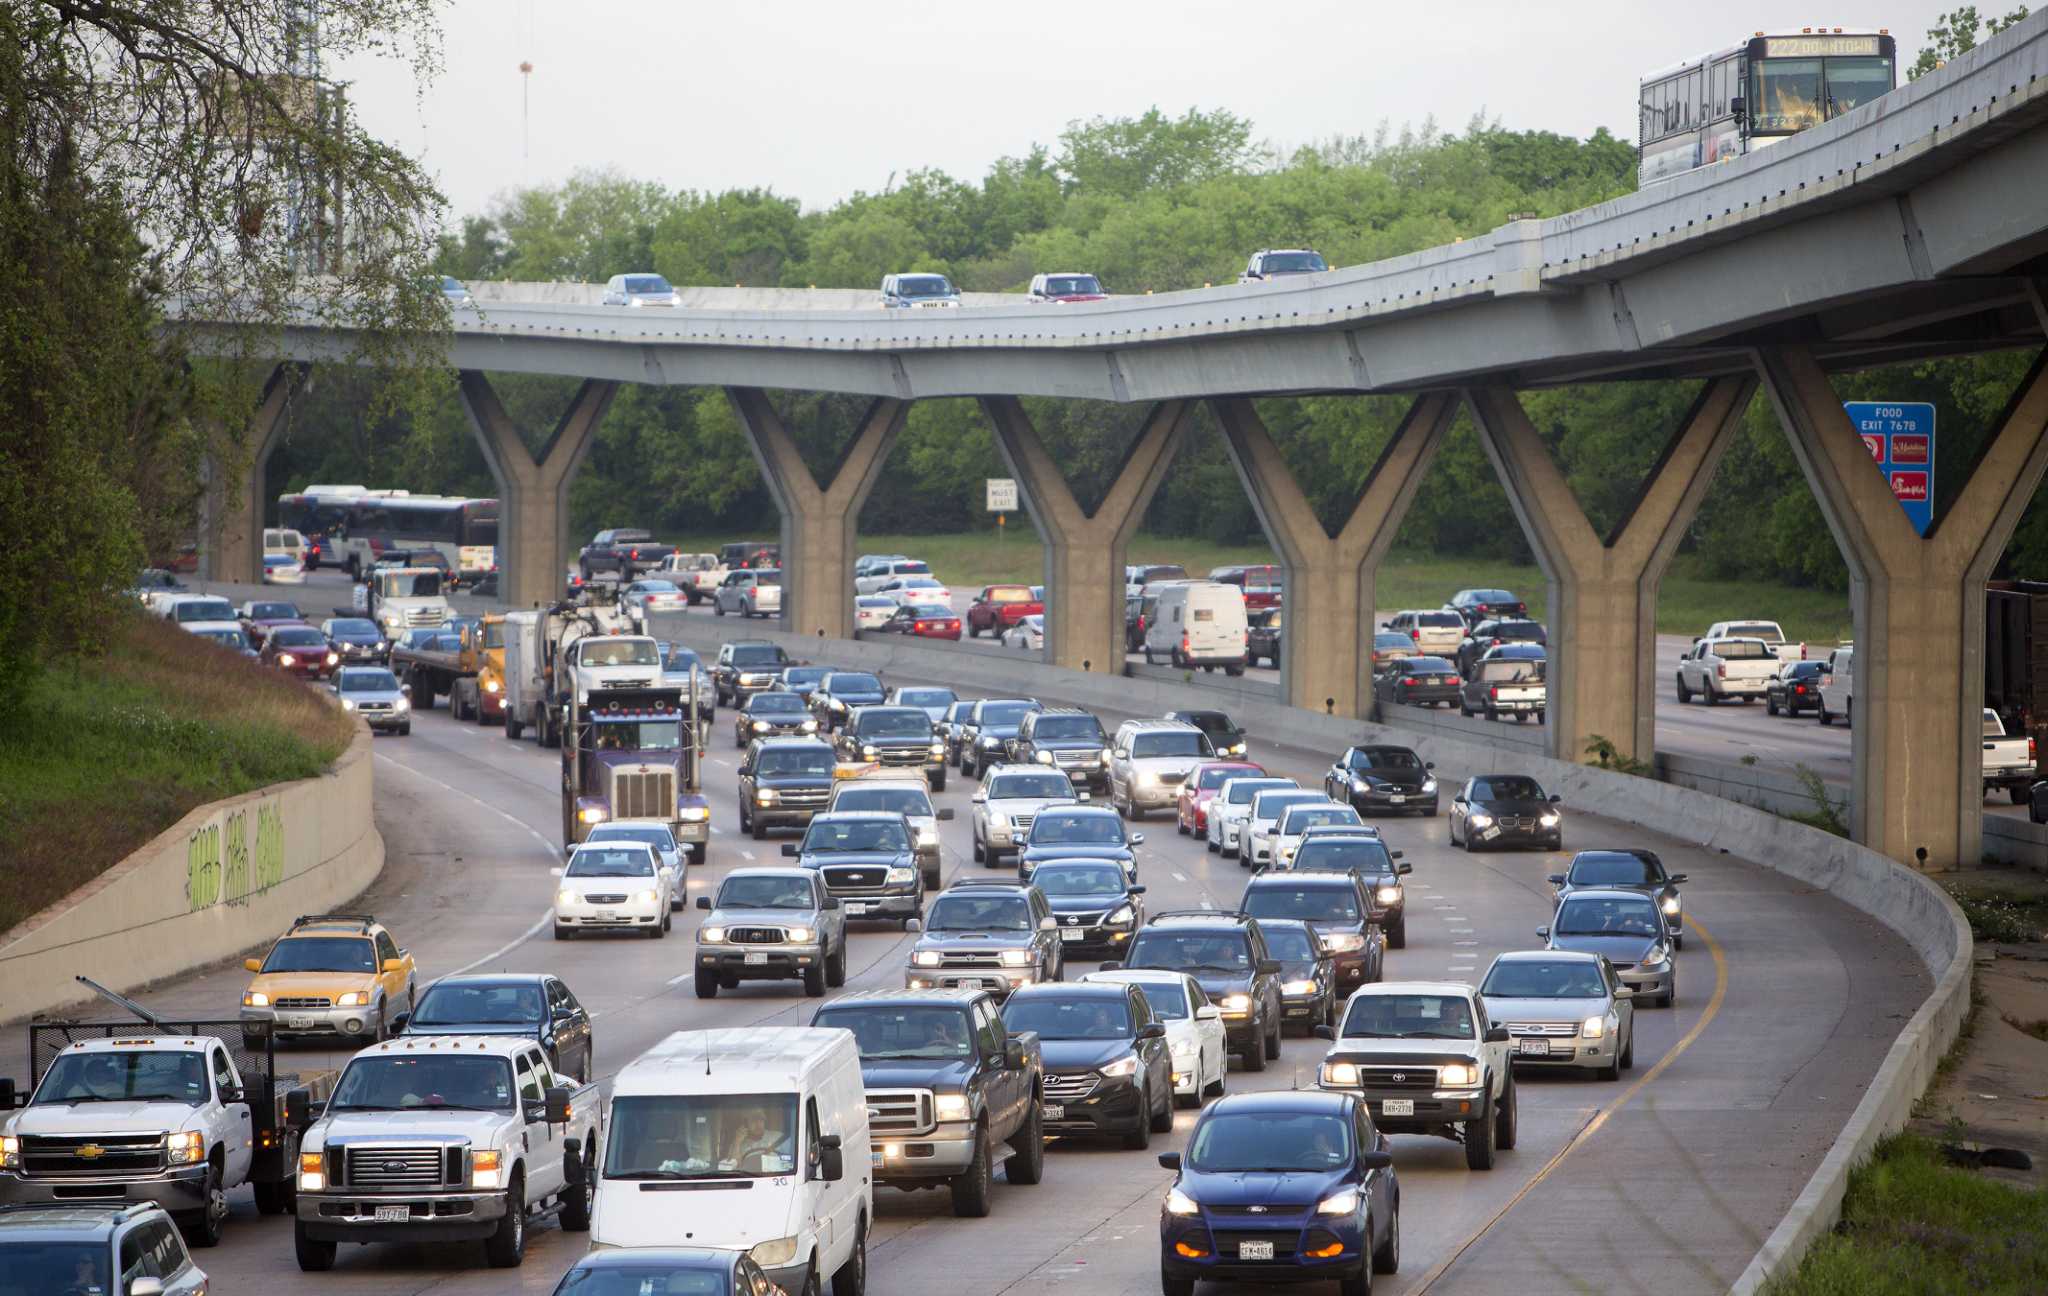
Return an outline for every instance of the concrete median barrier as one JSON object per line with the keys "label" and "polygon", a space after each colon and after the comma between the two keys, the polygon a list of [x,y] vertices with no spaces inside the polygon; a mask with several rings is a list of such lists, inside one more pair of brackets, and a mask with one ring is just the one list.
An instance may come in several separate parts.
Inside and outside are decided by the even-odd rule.
{"label": "concrete median barrier", "polygon": [[156,838],[96,878],[8,933],[0,949],[0,1023],[45,1013],[91,998],[74,979],[81,973],[122,992],[228,958],[283,930],[294,916],[338,906],[363,891],[382,871],[385,847],[373,821],[371,735],[359,724],[356,737],[331,770],[319,777],[280,784],[196,808]]}

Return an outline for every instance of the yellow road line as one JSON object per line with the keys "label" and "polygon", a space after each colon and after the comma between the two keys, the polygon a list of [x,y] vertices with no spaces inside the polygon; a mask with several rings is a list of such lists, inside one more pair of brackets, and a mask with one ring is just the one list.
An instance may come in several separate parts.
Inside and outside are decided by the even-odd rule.
{"label": "yellow road line", "polygon": [[1585,1142],[1646,1086],[1656,1079],[1699,1038],[1717,1015],[1724,1001],[1727,985],[1725,951],[1707,929],[1695,921],[1689,924],[1691,932],[1697,934],[1706,944],[1715,965],[1715,988],[1701,1017],[1656,1064],[1627,1086],[1612,1103],[1598,1112],[1569,1139],[1534,1176],[1449,1255],[1426,1273],[1411,1291],[1411,1296],[1423,1296],[1456,1262],[1529,1193],[1546,1180],[1573,1150]]}

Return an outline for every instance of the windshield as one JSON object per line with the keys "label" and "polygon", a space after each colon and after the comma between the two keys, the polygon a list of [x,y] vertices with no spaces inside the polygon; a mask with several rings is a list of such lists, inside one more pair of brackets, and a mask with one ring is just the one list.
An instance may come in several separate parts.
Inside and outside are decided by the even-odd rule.
{"label": "windshield", "polygon": [[1097,280],[1093,275],[1078,275],[1076,276],[1053,276],[1046,280],[1044,292],[1049,296],[1100,295],[1101,289]]}
{"label": "windshield", "polygon": [[925,562],[914,560],[900,560],[891,564],[888,570],[888,574],[899,576],[927,576],[931,573],[929,566]]}
{"label": "windshield", "polygon": [[675,751],[681,747],[681,729],[679,721],[615,721],[600,717],[594,728],[594,740],[597,751]]}
{"label": "windshield", "polygon": [[1770,659],[1775,656],[1764,643],[1756,640],[1726,640],[1718,643],[1711,649],[1714,655],[1724,660],[1751,660]]}
{"label": "windshield", "polygon": [[718,1260],[719,1268],[683,1267],[671,1262],[637,1259],[630,1263],[609,1262],[599,1266],[580,1267],[571,1270],[554,1290],[554,1296],[736,1296],[725,1272],[726,1260]]}
{"label": "windshield", "polygon": [[654,871],[654,860],[647,851],[636,849],[610,849],[585,846],[577,850],[571,855],[565,871],[566,877],[650,877]]}
{"label": "windshield", "polygon": [[1149,928],[1141,931],[1133,941],[1126,966],[1132,968],[1158,968],[1181,971],[1212,971],[1236,974],[1246,973],[1251,966],[1248,940],[1242,933],[1234,931],[1178,931],[1167,929]]}
{"label": "windshield", "polygon": [[815,820],[804,838],[801,849],[803,853],[817,853],[907,851],[911,846],[901,820],[862,819],[858,820]]}
{"label": "windshield", "polygon": [[1539,682],[1545,678],[1545,663],[1542,659],[1526,658],[1505,659],[1497,658],[1479,663],[1478,680],[1488,683]]}
{"label": "windshield", "polygon": [[535,1025],[545,1017],[545,998],[538,984],[489,985],[485,984],[453,984],[432,987],[422,998],[410,1021],[410,1029],[438,1025]]}
{"label": "windshield", "polygon": [[1317,272],[1328,269],[1327,264],[1319,254],[1312,252],[1299,252],[1269,253],[1263,258],[1263,272],[1268,274],[1279,273]]}
{"label": "windshield", "polygon": [[1407,770],[1421,770],[1424,763],[1412,752],[1406,749],[1375,747],[1357,749],[1353,752],[1350,767],[1355,770],[1384,769]]}
{"label": "windshield", "polygon": [[1030,881],[1049,897],[1115,897],[1125,894],[1125,882],[1122,868],[1114,864],[1102,865],[1046,865],[1033,871]]}
{"label": "windshield", "polygon": [[[1285,962],[1314,962],[1318,956],[1318,943],[1305,926],[1298,926],[1276,923],[1269,925],[1261,924],[1270,957]],[[1261,915],[1268,918],[1275,915]]]}
{"label": "windshield", "polygon": [[1225,766],[1206,766],[1199,771],[1194,780],[1194,788],[1203,791],[1213,791],[1232,778],[1242,776],[1244,772],[1241,767]]}
{"label": "windshield", "polygon": [[1599,998],[1606,995],[1607,988],[1597,965],[1586,959],[1514,959],[1497,961],[1489,972],[1481,988],[1482,995],[1497,998]]}
{"label": "windshield", "polygon": [[1031,846],[1068,844],[1123,844],[1125,840],[1121,820],[1114,814],[1076,814],[1044,812],[1034,820],[1027,844]]}
{"label": "windshield", "polygon": [[607,824],[592,828],[586,838],[586,843],[618,841],[644,844],[658,851],[673,851],[677,847],[672,832],[666,826],[638,824]]}
{"label": "windshield", "polygon": [[1255,917],[1355,922],[1359,917],[1355,886],[1348,883],[1342,886],[1262,886],[1249,889],[1243,900],[1243,910]]}
{"label": "windshield", "polygon": [[615,1096],[603,1173],[606,1178],[678,1179],[783,1176],[796,1170],[797,1100],[792,1093]]}
{"label": "windshield", "polygon": [[1569,871],[1568,882],[1577,887],[1658,885],[1666,879],[1661,866],[1632,854],[1618,852],[1585,853],[1575,859]]}
{"label": "windshield", "polygon": [[401,1055],[359,1056],[348,1065],[335,1089],[327,1111],[445,1108],[503,1111],[513,1105],[512,1070],[506,1058],[485,1056],[442,1055]]}
{"label": "windshield", "polygon": [[726,879],[718,892],[715,907],[723,909],[785,909],[809,911],[815,907],[815,897],[809,877],[737,876]]}
{"label": "windshield", "polygon": [[671,286],[661,275],[631,275],[624,278],[624,288],[626,292],[639,294],[654,293],[664,293],[672,291]]}
{"label": "windshield", "polygon": [[659,648],[653,640],[605,636],[593,636],[584,639],[578,655],[579,664],[586,666],[660,666]]}
{"label": "windshield", "polygon": [[97,1296],[117,1289],[109,1284],[108,1261],[112,1249],[106,1241],[89,1242],[8,1240],[3,1251],[9,1290],[24,1293],[63,1293],[67,1296]]}
{"label": "windshield", "polygon": [[775,645],[748,645],[733,647],[730,660],[736,666],[780,666],[786,664],[786,656],[781,648]]}
{"label": "windshield", "polygon": [[1027,702],[1005,702],[1001,703],[985,703],[980,706],[977,724],[983,727],[1013,727],[1020,724],[1023,716],[1037,709],[1035,704]]}
{"label": "windshield", "polygon": [[[829,672],[825,667],[787,667],[782,674],[782,682],[786,686],[816,687]],[[743,664],[753,664],[741,658],[736,653],[735,659]]]}
{"label": "windshield", "polygon": [[150,1051],[65,1053],[54,1062],[35,1092],[34,1103],[155,1100],[199,1104],[208,1100],[205,1057],[201,1052]]}
{"label": "windshield", "polygon": [[1312,838],[1301,843],[1291,864],[1295,870],[1343,870],[1361,874],[1390,874],[1394,872],[1394,865],[1387,847],[1382,840],[1358,837],[1354,838]]}
{"label": "windshield", "polygon": [[1326,800],[1321,794],[1299,789],[1264,790],[1253,799],[1251,813],[1253,818],[1263,820],[1276,820],[1288,806],[1305,802],[1322,802]]}
{"label": "windshield", "polygon": [[862,1060],[905,1059],[960,1059],[974,1056],[971,1027],[966,1014],[954,1006],[848,1007],[821,1010],[813,1023],[815,1027],[848,1029],[853,1032]]}
{"label": "windshield", "polygon": [[294,604],[284,602],[263,602],[251,604],[248,616],[254,620],[298,620],[301,614]]}
{"label": "windshield", "polygon": [[1313,827],[1333,825],[1356,825],[1362,822],[1356,811],[1349,807],[1339,806],[1324,807],[1312,806],[1303,808],[1294,808],[1284,811],[1280,828],[1283,835],[1299,835]]}
{"label": "windshield", "polygon": [[683,673],[693,669],[701,669],[702,663],[699,654],[694,650],[674,644],[665,644],[661,648],[662,664],[665,672]]}
{"label": "windshield", "polygon": [[1250,1112],[1215,1116],[1200,1121],[1187,1154],[1188,1167],[1208,1173],[1324,1173],[1348,1164],[1351,1160],[1349,1122],[1344,1116],[1311,1113]]}
{"label": "windshield", "polygon": [[667,580],[650,580],[640,582],[638,588],[641,593],[674,593],[679,592],[679,587]]}
{"label": "windshield", "polygon": [[987,795],[990,800],[1053,798],[1066,798],[1072,795],[1071,782],[1066,776],[1054,773],[1035,774],[1006,774],[995,777],[988,785]]}
{"label": "windshield", "polygon": [[899,276],[896,285],[898,295],[904,297],[929,297],[949,295],[953,290],[949,282],[944,276]]}
{"label": "windshield", "polygon": [[1837,58],[1769,58],[1756,62],[1753,73],[1752,132],[1781,134],[1800,131],[1847,112],[1892,90],[1894,78],[1892,62],[1884,57],[1845,57]]}
{"label": "windshield", "polygon": [[1163,1021],[1186,1020],[1192,1015],[1183,983],[1169,982],[1140,981],[1135,982],[1151,1008],[1155,1017]]}
{"label": "windshield", "polygon": [[992,587],[987,594],[987,601],[995,603],[1019,603],[1032,601],[1030,591],[1024,587],[1010,586],[1012,587]]}
{"label": "windshield", "polygon": [[1397,651],[1409,654],[1413,653],[1413,643],[1407,636],[1392,632],[1375,633],[1373,644],[1375,651]]}
{"label": "windshield", "polygon": [[339,691],[344,693],[357,692],[396,692],[399,686],[395,677],[389,670],[350,670],[342,673],[339,680]]}
{"label": "windshield", "polygon": [[1227,716],[1219,712],[1183,712],[1173,717],[1193,726],[1207,735],[1214,736],[1232,734],[1234,727]]}
{"label": "windshield", "polygon": [[372,638],[378,637],[378,629],[374,623],[365,619],[346,618],[331,620],[325,624],[329,635],[337,637],[358,636]]}
{"label": "windshield", "polygon": [[1487,605],[1512,603],[1517,601],[1511,592],[1503,589],[1468,590],[1461,602],[1465,605]]}
{"label": "windshield", "polygon": [[985,896],[943,894],[930,903],[924,926],[927,932],[976,931],[1030,932],[1033,926],[1029,902],[1020,894]]}
{"label": "windshield", "polygon": [[761,776],[788,777],[800,776],[827,777],[831,774],[834,760],[832,751],[827,748],[806,746],[801,748],[769,748],[759,753],[754,772]]}
{"label": "windshield", "polygon": [[1470,1003],[1462,996],[1421,994],[1373,994],[1356,996],[1344,1020],[1340,1034],[1344,1037],[1387,1039],[1416,1038],[1470,1040],[1476,1035]]}
{"label": "windshield", "polygon": [[1540,787],[1533,779],[1520,776],[1496,776],[1474,779],[1472,798],[1483,801],[1508,800],[1542,800],[1544,795]]}
{"label": "windshield", "polygon": [[1101,729],[1099,723],[1091,716],[1041,716],[1033,730],[1033,739],[1080,740],[1101,740]]}
{"label": "windshield", "polygon": [[250,643],[247,635],[240,629],[224,628],[202,631],[201,637],[213,642],[236,649],[246,649]]}
{"label": "windshield", "polygon": [[743,709],[752,715],[785,714],[808,715],[807,708],[802,698],[793,693],[765,692],[755,694]]}
{"label": "windshield", "polygon": [[320,936],[289,938],[278,941],[260,969],[264,973],[287,972],[375,972],[378,966],[373,941],[365,937]]}
{"label": "windshield", "polygon": [[1506,640],[1529,641],[1541,641],[1545,636],[1544,627],[1537,621],[1496,621],[1490,628],[1489,637]]}
{"label": "windshield", "polygon": [[891,787],[865,787],[843,785],[832,807],[837,810],[854,811],[875,811],[908,815],[914,817],[930,817],[934,813],[928,795],[921,788]]}
{"label": "windshield", "polygon": [[952,690],[941,688],[906,688],[897,690],[897,698],[900,704],[924,708],[943,707],[949,705],[956,699]]}
{"label": "windshield", "polygon": [[872,675],[840,672],[830,675],[824,682],[825,691],[837,694],[858,693],[881,693],[881,686],[878,678]]}
{"label": "windshield", "polygon": [[237,619],[233,606],[225,600],[197,599],[178,603],[173,611],[178,622],[221,621],[233,621]]}
{"label": "windshield", "polygon": [[1553,929],[1554,936],[1622,936],[1651,938],[1659,934],[1660,926],[1655,906],[1645,898],[1615,899],[1573,897],[1567,899],[1558,912]]}
{"label": "windshield", "polygon": [[379,575],[378,580],[381,597],[426,597],[439,596],[442,592],[442,576],[438,571],[418,572],[387,572]]}
{"label": "windshield", "polygon": [[1211,755],[1212,751],[1207,737],[1198,731],[1160,731],[1133,735],[1131,754],[1132,758],[1145,758]]}
{"label": "windshield", "polygon": [[1014,995],[1002,1009],[1004,1024],[1010,1033],[1036,1031],[1042,1040],[1111,1040],[1132,1038],[1133,1033],[1128,1004],[1124,998],[1101,995],[1048,995]]}
{"label": "windshield", "polygon": [[1226,804],[1250,804],[1260,792],[1290,786],[1285,779],[1237,779],[1229,781],[1219,794]]}
{"label": "windshield", "polygon": [[861,712],[853,736],[860,738],[899,738],[904,737],[929,738],[932,731],[932,723],[928,714],[920,710],[908,709],[869,709]]}

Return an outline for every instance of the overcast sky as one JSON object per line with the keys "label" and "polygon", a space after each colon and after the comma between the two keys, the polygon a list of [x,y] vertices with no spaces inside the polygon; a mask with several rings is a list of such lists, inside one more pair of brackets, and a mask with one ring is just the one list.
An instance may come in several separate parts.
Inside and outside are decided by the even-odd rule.
{"label": "overcast sky", "polygon": [[[1898,39],[1901,65],[1911,62],[1945,0],[1898,0],[1878,8],[1727,0],[1695,7],[1608,0],[1483,0],[1418,5],[1329,0],[1260,5],[1218,0],[863,0],[742,0],[452,0],[443,17],[445,72],[423,92],[396,65],[359,61],[329,70],[354,83],[353,104],[367,129],[420,155],[439,178],[455,216],[483,211],[499,192],[606,166],[674,188],[769,187],[817,208],[921,166],[977,180],[992,159],[1054,141],[1070,119],[1223,108],[1252,119],[1259,137],[1284,146],[1428,119],[1457,130],[1481,110],[1508,127],[1584,135],[1601,126],[1632,141],[1636,79],[1655,68],[1771,30],[1819,22],[1886,26]],[[534,64],[523,146],[521,61]]]}

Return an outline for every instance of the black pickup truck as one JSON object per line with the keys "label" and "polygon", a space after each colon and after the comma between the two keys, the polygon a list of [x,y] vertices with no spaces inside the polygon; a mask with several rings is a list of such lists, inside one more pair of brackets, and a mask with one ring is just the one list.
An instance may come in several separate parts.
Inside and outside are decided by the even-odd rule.
{"label": "black pickup truck", "polygon": [[579,567],[582,578],[586,583],[600,573],[612,573],[621,583],[633,580],[637,575],[660,567],[675,550],[674,546],[657,543],[649,531],[635,528],[617,528],[599,531],[579,552]]}
{"label": "black pickup truck", "polygon": [[852,1030],[859,1048],[870,1119],[874,1183],[906,1189],[950,1187],[955,1215],[980,1218],[990,1213],[994,1157],[1007,1145],[1003,1172],[1011,1185],[1038,1185],[1043,1174],[1043,1060],[1035,1032],[1008,1033],[987,992],[976,990],[860,991],[839,997],[816,1014],[812,1026]]}

